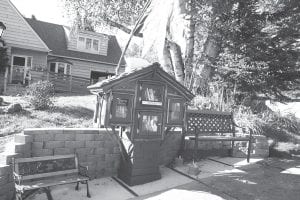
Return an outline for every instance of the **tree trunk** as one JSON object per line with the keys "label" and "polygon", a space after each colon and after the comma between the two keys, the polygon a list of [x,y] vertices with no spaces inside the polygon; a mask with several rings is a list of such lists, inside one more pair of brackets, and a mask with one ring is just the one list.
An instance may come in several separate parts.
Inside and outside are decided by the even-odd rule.
{"label": "tree trunk", "polygon": [[196,25],[194,17],[195,9],[195,0],[189,0],[188,5],[189,16],[188,21],[187,36],[186,40],[187,39],[185,58],[184,66],[185,68],[185,86],[188,86],[188,84],[190,81],[193,69],[193,58],[194,54],[195,34],[195,27]]}
{"label": "tree trunk", "polygon": [[162,66],[164,70],[165,71],[169,74],[173,76],[175,75],[174,72],[173,67],[172,60],[169,47],[166,43],[163,50],[163,54],[159,54],[158,57],[159,61]]}
{"label": "tree trunk", "polygon": [[184,84],[184,65],[182,57],[181,49],[179,45],[175,43],[168,41],[168,43],[170,47],[170,51],[172,59],[174,69],[175,79],[182,84]]}
{"label": "tree trunk", "polygon": [[196,80],[194,85],[193,86],[193,91],[195,91],[196,87],[198,87],[197,89],[201,94],[206,95],[208,88],[208,84],[212,74],[212,67],[210,63],[216,59],[219,54],[220,46],[220,42],[218,41],[214,41],[216,40],[209,37],[208,37],[205,43],[203,58],[202,61],[203,59],[204,63],[200,69],[200,74],[197,76],[196,74]]}

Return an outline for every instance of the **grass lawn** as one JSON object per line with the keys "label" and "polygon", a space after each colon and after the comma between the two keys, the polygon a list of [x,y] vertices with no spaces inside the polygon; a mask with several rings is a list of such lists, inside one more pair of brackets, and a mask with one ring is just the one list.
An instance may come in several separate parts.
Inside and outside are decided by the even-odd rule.
{"label": "grass lawn", "polygon": [[54,107],[48,110],[34,110],[25,97],[21,97],[1,96],[6,104],[15,103],[20,103],[24,109],[21,113],[15,114],[0,114],[0,134],[8,134],[21,132],[24,128],[36,128],[59,127],[93,127],[93,112],[95,104],[96,97],[92,95],[86,95],[80,96],[64,94],[57,94],[53,99]]}

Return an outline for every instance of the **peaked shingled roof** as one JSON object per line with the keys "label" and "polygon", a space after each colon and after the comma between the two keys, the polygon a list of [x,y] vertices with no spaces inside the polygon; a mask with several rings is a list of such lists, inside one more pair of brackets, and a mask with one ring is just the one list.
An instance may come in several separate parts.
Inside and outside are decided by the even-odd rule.
{"label": "peaked shingled roof", "polygon": [[141,77],[144,75],[152,73],[159,73],[159,74],[167,83],[173,87],[182,94],[189,100],[191,100],[194,96],[187,88],[180,83],[172,76],[166,72],[162,69],[159,63],[153,63],[152,65],[146,66],[142,68],[135,69],[131,71],[127,72],[124,72],[118,75],[113,76],[110,78],[96,83],[96,84],[88,86],[88,88],[93,94],[102,93],[110,90],[113,86],[124,83],[124,81],[132,80],[133,79],[137,77]]}
{"label": "peaked shingled roof", "polygon": [[[75,58],[105,63],[117,65],[122,52],[120,47],[115,36],[111,35],[107,35],[109,39],[108,44],[107,56],[102,55],[98,54],[92,54],[84,52],[69,50],[67,48],[67,42],[65,30],[63,25],[61,25],[40,21],[33,19],[25,18],[29,24],[50,49],[52,54],[58,56],[70,57]],[[122,65],[125,65],[125,62],[123,58]]]}

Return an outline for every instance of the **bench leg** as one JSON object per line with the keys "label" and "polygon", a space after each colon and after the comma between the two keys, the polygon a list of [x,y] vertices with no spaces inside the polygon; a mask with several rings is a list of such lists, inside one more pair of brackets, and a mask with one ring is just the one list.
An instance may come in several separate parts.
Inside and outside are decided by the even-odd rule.
{"label": "bench leg", "polygon": [[247,160],[248,164],[250,161],[251,147],[251,140],[250,138],[248,145],[248,150],[247,154],[248,152],[247,156]]}
{"label": "bench leg", "polygon": [[16,192],[16,200],[22,200],[22,196],[21,192]]}
{"label": "bench leg", "polygon": [[46,188],[44,188],[44,192],[45,192],[48,200],[53,200],[53,198],[51,194],[50,188],[48,187]]}
{"label": "bench leg", "polygon": [[79,189],[79,182],[77,182],[75,189],[77,192]]}
{"label": "bench leg", "polygon": [[87,193],[87,197],[90,198],[91,198],[90,191],[89,193],[89,188],[88,181],[86,181]]}
{"label": "bench leg", "polygon": [[233,157],[234,146],[235,144],[233,140],[231,143],[231,155],[229,156]]}

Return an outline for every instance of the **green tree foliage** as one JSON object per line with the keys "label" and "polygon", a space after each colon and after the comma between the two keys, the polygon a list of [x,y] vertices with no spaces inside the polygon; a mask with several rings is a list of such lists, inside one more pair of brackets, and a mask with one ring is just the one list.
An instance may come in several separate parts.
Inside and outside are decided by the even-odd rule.
{"label": "green tree foliage", "polygon": [[109,25],[109,26],[120,29],[127,33],[131,31],[129,27],[134,24],[143,7],[147,0],[132,0],[128,1],[120,0],[63,0],[65,7],[67,15],[73,20],[75,24],[81,28],[93,31],[97,26]]}
{"label": "green tree foliage", "polygon": [[250,0],[248,1],[236,0],[233,8],[230,13],[225,13],[222,17],[222,22],[219,27],[222,33],[223,44],[222,52],[216,65],[216,71],[219,76],[218,79],[227,84],[228,87],[235,88],[239,91],[249,93],[254,96],[258,94],[263,94],[270,98],[283,99],[287,98],[286,92],[296,90],[300,85],[300,77],[299,56],[300,50],[299,46],[300,36],[300,0],[269,0],[265,1],[259,0]]}

